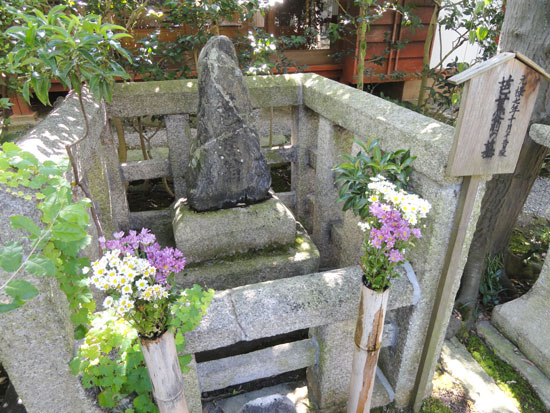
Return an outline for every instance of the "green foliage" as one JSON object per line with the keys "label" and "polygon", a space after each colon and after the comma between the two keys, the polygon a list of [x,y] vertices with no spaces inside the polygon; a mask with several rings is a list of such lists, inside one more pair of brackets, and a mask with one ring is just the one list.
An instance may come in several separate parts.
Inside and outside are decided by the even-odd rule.
{"label": "green foliage", "polygon": [[51,84],[51,79],[57,79],[66,87],[79,93],[83,83],[87,84],[91,92],[97,100],[104,99],[111,102],[111,90],[115,77],[128,78],[127,74],[120,64],[113,59],[113,54],[117,53],[127,59],[130,58],[127,52],[120,46],[119,39],[131,36],[120,32],[125,30],[122,26],[102,22],[101,17],[94,15],[80,16],[66,13],[66,6],[59,5],[50,9],[47,14],[38,9],[33,9],[32,14],[28,12],[22,13],[14,9],[10,9],[19,25],[12,26],[4,32],[13,40],[11,53],[7,57],[5,64],[7,74],[18,77],[22,87],[22,95],[28,103],[32,90],[43,104],[50,104],[48,94]]}
{"label": "green foliage", "polygon": [[[79,348],[77,357],[73,359],[70,366],[73,374],[82,374],[82,381],[85,388],[98,387],[100,391],[98,399],[100,405],[109,408],[117,408],[121,400],[129,396],[133,397],[133,408],[135,412],[149,413],[159,411],[153,402],[151,384],[141,350],[137,331],[121,318],[114,315],[110,310],[95,315],[90,329],[86,335],[84,343]],[[171,308],[170,330],[175,333],[175,339],[179,355],[183,353],[185,346],[184,334],[196,328],[200,322],[213,297],[213,290],[204,291],[200,287],[195,285],[194,287],[183,291]],[[180,356],[180,365],[183,370],[192,358],[188,355]]]}
{"label": "green foliage", "polygon": [[[494,0],[467,0],[451,1],[442,1],[441,10],[438,21],[438,30],[452,31],[460,35],[454,40],[451,50],[446,55],[440,54],[438,63],[432,68],[425,68],[422,73],[433,81],[425,87],[425,91],[428,95],[421,108],[426,110],[426,102],[435,109],[430,115],[439,120],[452,124],[458,110],[458,105],[463,86],[452,85],[446,81],[449,76],[463,71],[475,62],[467,62],[461,61],[457,58],[449,63],[444,63],[451,53],[468,42],[479,46],[481,50],[481,56],[476,60],[483,61],[489,59],[497,53],[498,39],[504,17],[502,2]],[[454,110],[452,116],[444,113],[450,109]]]}
{"label": "green foliage", "polygon": [[411,164],[417,157],[410,157],[410,151],[400,150],[393,152],[382,153],[377,140],[373,139],[366,144],[357,140],[353,141],[362,148],[355,156],[349,155],[341,155],[347,161],[333,168],[336,174],[335,182],[340,184],[338,202],[344,202],[343,211],[351,210],[363,219],[367,216],[369,211],[368,194],[368,185],[373,177],[381,175],[396,185],[398,189],[406,188],[412,169]]}
{"label": "green foliage", "polygon": [[298,36],[294,35],[288,36],[281,35],[277,37],[260,29],[249,32],[248,36],[244,36],[233,39],[238,55],[239,62],[242,69],[247,74],[253,75],[262,74],[266,75],[274,72],[281,73],[286,73],[290,68],[294,67],[299,70],[305,68],[298,66],[290,59],[285,56],[283,52],[290,49],[298,49],[307,43],[307,36]]}
{"label": "green foliage", "polygon": [[4,271],[13,273],[5,284],[0,286],[12,300],[9,304],[0,304],[0,312],[9,311],[19,307],[38,294],[38,290],[28,281],[16,279],[23,268],[27,273],[38,276],[56,277],[68,299],[73,321],[80,333],[85,330],[89,315],[96,308],[81,269],[89,263],[87,259],[78,257],[78,253],[90,243],[90,236],[86,233],[89,223],[87,209],[90,205],[88,200],[73,201],[70,184],[63,176],[68,166],[67,162],[55,163],[51,161],[40,162],[32,154],[23,151],[12,143],[4,143],[0,152],[0,190],[10,195],[36,204],[37,209],[41,211],[41,222],[35,222],[28,217],[16,215],[9,218],[12,228],[24,231],[30,243],[31,252],[24,256],[24,249],[20,242],[12,241],[0,248],[0,265]]}
{"label": "green foliage", "polygon": [[499,254],[487,259],[487,268],[480,285],[480,298],[483,305],[487,310],[491,310],[495,305],[499,304],[499,295],[503,290],[501,283],[501,279],[504,269],[503,257]]}
{"label": "green foliage", "polygon": [[528,383],[522,376],[509,365],[497,357],[491,349],[477,336],[472,334],[465,343],[468,350],[474,358],[482,367],[495,381],[498,386],[508,395],[514,398],[518,401],[520,412],[539,413],[549,412]]}
{"label": "green foliage", "polygon": [[538,220],[525,228],[519,227],[515,228],[511,236],[508,250],[513,254],[519,257],[523,260],[539,263],[543,263],[550,245],[550,226],[548,222],[543,220]]}
{"label": "green foliage", "polygon": [[425,400],[422,405],[421,410],[422,413],[453,413],[453,410],[446,406],[439,400],[435,398],[430,398],[426,400]]}

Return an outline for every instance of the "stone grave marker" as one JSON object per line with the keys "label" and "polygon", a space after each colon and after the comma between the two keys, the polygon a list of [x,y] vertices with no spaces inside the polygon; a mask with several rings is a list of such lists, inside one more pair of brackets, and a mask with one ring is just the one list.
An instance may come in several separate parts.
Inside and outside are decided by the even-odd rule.
{"label": "stone grave marker", "polygon": [[188,204],[194,211],[206,211],[230,208],[240,203],[250,204],[262,201],[269,197],[268,191],[271,184],[270,170],[265,158],[260,150],[259,136],[250,120],[252,107],[243,76],[239,67],[235,50],[231,40],[225,36],[214,36],[206,44],[199,55],[198,72],[199,104],[197,115],[197,136],[191,147],[190,159],[187,176]]}

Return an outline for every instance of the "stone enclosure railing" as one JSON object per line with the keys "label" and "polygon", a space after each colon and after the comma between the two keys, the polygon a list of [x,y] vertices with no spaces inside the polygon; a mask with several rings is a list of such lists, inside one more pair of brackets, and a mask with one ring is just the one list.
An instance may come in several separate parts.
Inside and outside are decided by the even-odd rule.
{"label": "stone enclosure railing", "polygon": [[[307,367],[309,396],[313,405],[327,412],[345,407],[351,367],[351,350],[359,293],[360,270],[354,266],[358,261],[362,236],[352,213],[343,213],[336,201],[338,188],[334,185],[332,167],[341,161],[339,155],[357,152],[353,137],[365,141],[372,137],[379,138],[382,150],[409,148],[416,159],[411,180],[412,189],[430,202],[432,208],[423,237],[410,255],[410,264],[391,291],[384,346],[379,359],[380,379],[376,387],[375,405],[383,405],[393,400],[398,407],[410,405],[417,392],[423,395],[430,389],[414,389],[432,309],[446,256],[462,180],[444,176],[454,132],[453,128],[363,92],[315,75],[296,75],[246,78],[253,104],[256,108],[291,107],[291,145],[265,150],[270,163],[291,162],[291,192],[277,194],[306,228],[320,252],[322,268],[335,270],[219,291],[199,328],[187,335],[189,352],[197,355],[186,378],[186,393],[192,412],[200,412],[200,393],[272,375]],[[185,197],[184,177],[191,136],[188,116],[196,112],[198,101],[196,80],[116,84],[112,105],[96,104],[86,98],[91,134],[77,147],[80,167],[93,195],[105,232],[147,226],[170,216],[170,210],[130,213],[124,181],[173,176],[178,197]],[[54,309],[66,318],[66,309],[58,303],[64,299],[56,295],[54,299],[34,301],[0,321],[0,358],[29,412],[58,412],[60,406],[82,406],[81,411],[97,411],[68,370],[71,353],[55,354],[54,346],[69,346],[73,342],[67,328],[34,322],[27,328],[34,315]],[[169,158],[119,164],[109,118],[164,114],[169,152]],[[64,156],[64,145],[78,139],[84,126],[73,95],[22,139],[19,145],[43,158]],[[298,330],[309,329],[308,338],[218,360],[200,361],[202,352]],[[56,358],[60,379],[52,386],[48,376],[52,358]],[[477,217],[469,223],[469,235],[462,251],[462,269]],[[48,395],[51,404],[39,404],[36,394]],[[26,360],[14,354],[24,342]],[[49,354],[42,354],[41,336],[45,336]],[[10,233],[0,236],[2,242],[15,235]],[[453,307],[450,302],[445,309],[449,316]],[[29,371],[37,372],[31,379],[25,373]],[[28,329],[21,338],[20,328]],[[458,280],[453,285],[454,291],[458,290]],[[477,208],[483,191],[481,185]]]}

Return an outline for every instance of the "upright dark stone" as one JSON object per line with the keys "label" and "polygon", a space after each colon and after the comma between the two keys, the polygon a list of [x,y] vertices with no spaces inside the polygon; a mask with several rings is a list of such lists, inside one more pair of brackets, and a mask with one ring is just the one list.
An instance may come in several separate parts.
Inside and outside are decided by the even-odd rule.
{"label": "upright dark stone", "polygon": [[187,175],[188,201],[190,207],[197,211],[213,210],[233,207],[239,203],[251,204],[267,199],[271,180],[268,164],[260,150],[259,135],[249,120],[252,108],[243,77],[238,65],[235,49],[231,41],[225,36],[215,36],[209,40],[200,53],[198,73],[199,103],[197,118],[197,138],[192,144],[190,162]]}

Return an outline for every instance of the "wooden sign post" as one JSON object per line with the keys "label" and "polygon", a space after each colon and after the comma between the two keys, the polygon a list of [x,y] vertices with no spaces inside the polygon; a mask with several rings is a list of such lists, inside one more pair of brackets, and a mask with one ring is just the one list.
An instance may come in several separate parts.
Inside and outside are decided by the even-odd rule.
{"label": "wooden sign post", "polygon": [[450,317],[454,301],[453,287],[461,276],[460,262],[467,230],[473,210],[482,176],[514,172],[538,93],[541,78],[545,77],[550,80],[550,75],[529,59],[519,53],[502,53],[449,79],[450,83],[459,84],[466,82],[464,86],[454,139],[449,158],[447,172],[448,176],[464,176],[463,183],[442,274],[432,312],[415,385],[414,400],[414,411],[418,412],[426,395],[435,369],[444,330]]}

